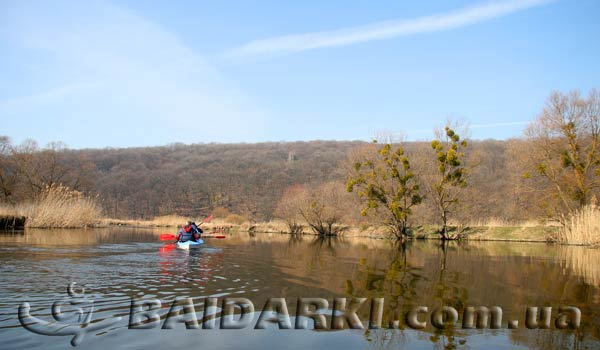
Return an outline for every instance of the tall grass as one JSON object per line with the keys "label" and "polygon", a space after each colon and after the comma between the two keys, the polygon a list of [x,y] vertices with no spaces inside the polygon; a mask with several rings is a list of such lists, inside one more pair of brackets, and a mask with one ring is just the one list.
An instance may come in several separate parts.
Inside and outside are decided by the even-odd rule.
{"label": "tall grass", "polygon": [[33,202],[17,206],[17,210],[27,217],[26,226],[40,228],[74,228],[92,226],[98,223],[101,217],[101,209],[94,198],[84,196],[83,193],[71,189],[62,185],[53,185],[45,188],[37,197]]}
{"label": "tall grass", "polygon": [[570,217],[566,219],[564,224],[560,229],[557,237],[559,242],[567,244],[586,245],[600,245],[600,208],[594,205],[586,205]]}

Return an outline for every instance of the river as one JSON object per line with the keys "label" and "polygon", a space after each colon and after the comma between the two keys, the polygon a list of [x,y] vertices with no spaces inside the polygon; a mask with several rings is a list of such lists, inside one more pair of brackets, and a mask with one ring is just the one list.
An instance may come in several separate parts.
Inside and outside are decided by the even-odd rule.
{"label": "river", "polygon": [[[299,237],[277,234],[228,234],[226,239],[207,239],[202,248],[189,251],[179,250],[159,239],[160,230],[109,228],[88,230],[28,230],[24,233],[0,233],[0,349],[69,349],[72,336],[49,336],[32,333],[21,325],[18,315],[19,306],[28,303],[31,315],[43,321],[53,321],[51,307],[54,302],[85,299],[84,309],[93,304],[90,325],[106,323],[107,327],[84,334],[77,347],[83,349],[106,349],[112,347],[151,348],[260,349],[268,348],[315,349],[592,349],[600,349],[600,249],[533,243],[483,242],[456,242],[443,246],[433,241],[413,241],[401,246],[385,240],[351,238],[321,239],[308,235]],[[276,322],[265,329],[254,329],[254,322],[242,329],[187,329],[184,322],[175,323],[174,329],[162,329],[172,301],[191,297],[201,324],[203,303],[210,297],[219,298],[233,297],[246,298],[255,305],[254,321],[269,298],[284,298],[293,321],[299,297],[325,298],[331,307],[334,298],[367,298],[368,302],[383,297],[382,316],[384,327],[392,320],[400,320],[396,328],[327,330],[278,329]],[[438,329],[431,324],[430,314],[440,306],[452,306],[462,318],[466,306],[500,306],[504,312],[501,329],[462,329],[460,321],[455,326]],[[150,329],[130,329],[132,300],[157,300],[161,303],[158,326]],[[526,329],[525,313],[528,306],[553,307],[551,329]],[[560,306],[572,306],[581,310],[581,323],[577,329],[555,329],[554,320]],[[404,322],[406,313],[419,305],[430,310],[419,317],[428,324],[423,330],[410,329]],[[80,317],[67,313],[53,326],[81,324]],[[370,315],[367,304],[356,312],[366,325]],[[520,320],[518,329],[508,329],[508,320]],[[67,294],[67,286],[74,282],[72,295]]]}

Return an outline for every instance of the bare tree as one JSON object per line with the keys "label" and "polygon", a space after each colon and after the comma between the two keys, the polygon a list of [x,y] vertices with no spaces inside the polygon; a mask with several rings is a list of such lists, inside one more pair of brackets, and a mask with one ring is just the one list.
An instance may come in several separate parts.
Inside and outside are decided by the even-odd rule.
{"label": "bare tree", "polygon": [[0,136],[0,193],[5,200],[12,202],[13,194],[17,180],[17,176],[15,171],[14,164],[11,158],[12,152],[13,150],[10,138],[4,136]]}
{"label": "bare tree", "polygon": [[306,192],[307,197],[304,205],[300,207],[300,213],[309,226],[316,234],[323,235],[337,235],[343,233],[348,227],[341,224],[344,212],[344,206],[348,198],[347,194],[344,190],[343,184],[335,182],[329,182],[321,185]]}
{"label": "bare tree", "polygon": [[2,157],[0,182],[3,182],[2,188],[5,196],[10,197],[17,196],[10,199],[14,201],[29,199],[33,198],[46,187],[61,184],[78,191],[90,189],[95,166],[83,152],[68,150],[63,143],[50,143],[46,148],[40,149],[35,141],[27,140],[17,147],[11,146],[8,138],[1,141]]}
{"label": "bare tree", "polygon": [[291,234],[302,234],[304,229],[303,220],[301,213],[302,209],[301,208],[305,206],[308,199],[308,195],[305,188],[300,185],[293,185],[284,191],[283,195],[279,201],[274,213],[275,216],[284,220]]}
{"label": "bare tree", "polygon": [[596,90],[591,90],[587,98],[581,96],[579,92],[575,91],[565,94],[554,92],[548,99],[542,112],[527,128],[525,133],[532,148],[528,151],[531,169],[525,174],[529,177],[540,176],[550,184],[553,197],[558,200],[553,203],[549,203],[554,209],[555,215],[573,214],[577,210],[589,203],[593,195],[600,187],[600,93]]}

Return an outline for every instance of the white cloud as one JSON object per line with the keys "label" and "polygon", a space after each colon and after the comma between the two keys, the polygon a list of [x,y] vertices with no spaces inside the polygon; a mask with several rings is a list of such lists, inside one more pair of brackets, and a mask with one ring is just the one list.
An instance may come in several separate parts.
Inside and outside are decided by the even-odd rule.
{"label": "white cloud", "polygon": [[57,86],[45,91],[34,93],[30,95],[16,97],[0,101],[0,110],[17,109],[21,109],[28,106],[38,105],[48,103],[52,103],[56,101],[67,97],[85,89],[86,84],[69,83],[64,85]]}
{"label": "white cloud", "polygon": [[[65,136],[55,133],[52,138],[60,138],[75,146],[124,145],[138,145],[177,142],[219,141],[224,142],[261,139],[266,129],[265,116],[250,98],[243,93],[236,83],[220,72],[207,58],[188,47],[169,31],[138,15],[107,2],[93,1],[69,1],[29,4],[25,2],[13,3],[7,9],[9,21],[0,25],[0,39],[12,46],[20,60],[13,63],[25,72],[20,96],[5,96],[0,103],[0,116],[8,121],[2,128],[14,136],[16,130],[27,130],[31,133],[46,126],[42,125],[43,118],[52,118],[63,127]],[[88,134],[87,139],[79,139],[82,121],[94,132]],[[50,133],[40,130],[37,134],[44,135]],[[38,138],[33,133],[26,136]]]}
{"label": "white cloud", "polygon": [[358,43],[392,38],[422,33],[439,31],[466,26],[481,22],[548,3],[555,0],[510,0],[512,1],[492,2],[477,6],[465,8],[452,12],[411,19],[407,19],[381,22],[363,26],[353,27],[336,30],[275,37],[250,42],[232,49],[225,53],[225,57],[233,60],[252,56],[285,54],[321,48],[345,46]]}

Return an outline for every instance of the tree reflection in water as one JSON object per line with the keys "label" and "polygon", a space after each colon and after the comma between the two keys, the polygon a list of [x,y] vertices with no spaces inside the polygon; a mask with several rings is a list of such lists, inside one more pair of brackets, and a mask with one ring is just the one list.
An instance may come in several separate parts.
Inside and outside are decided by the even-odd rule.
{"label": "tree reflection in water", "polygon": [[[468,298],[467,289],[459,285],[459,277],[456,272],[447,270],[448,251],[457,248],[447,242],[440,246],[437,253],[438,269],[435,280],[429,280],[423,273],[422,268],[412,265],[408,256],[415,250],[410,249],[411,242],[396,242],[392,249],[387,250],[387,263],[383,268],[370,263],[365,259],[360,259],[359,268],[353,280],[347,280],[345,293],[349,297],[363,297],[374,298],[381,297],[385,299],[385,307],[383,315],[383,329],[365,331],[364,335],[367,340],[383,348],[396,348],[401,344],[408,341],[408,334],[415,331],[408,330],[404,320],[406,314],[412,309],[422,304],[423,284],[430,285],[433,291],[432,305],[428,305],[430,314],[435,307],[451,306],[461,313],[465,306]],[[424,331],[433,333],[427,339],[438,347],[445,349],[453,349],[460,345],[464,345],[468,342],[466,336],[458,335],[455,327],[448,327],[442,330],[430,326]]]}

